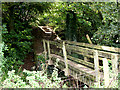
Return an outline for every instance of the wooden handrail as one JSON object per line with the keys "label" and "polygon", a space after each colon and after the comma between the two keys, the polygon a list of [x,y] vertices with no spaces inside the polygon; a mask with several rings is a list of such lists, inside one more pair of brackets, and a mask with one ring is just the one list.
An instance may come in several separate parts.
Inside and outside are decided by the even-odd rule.
{"label": "wooden handrail", "polygon": [[102,51],[101,50],[108,52],[112,52],[115,53],[120,54],[120,48],[112,47],[100,45],[96,45],[92,44],[84,43],[72,41],[63,40],[55,40],[57,41],[53,41],[56,42],[61,43],[61,45],[63,41],[65,41],[66,44],[70,44],[80,46],[81,47],[94,49]]}
{"label": "wooden handrail", "polygon": [[[70,63],[68,65],[68,62],[73,62],[80,65],[80,64],[85,66],[86,67],[90,68],[92,69],[93,67],[96,73],[95,78],[96,76],[96,82],[99,88],[100,84],[101,75],[100,72],[101,74],[101,69],[102,67],[100,66],[99,65],[99,60],[102,60],[103,61],[103,68],[104,66],[103,70],[104,74],[105,86],[107,87],[109,82],[108,78],[109,79],[108,75],[106,76],[107,73],[109,73],[108,68],[109,67],[108,64],[107,60],[111,60],[112,62],[112,69],[113,73],[117,73],[115,77],[117,77],[118,73],[118,60],[120,56],[120,48],[117,48],[105,46],[94,45],[83,43],[76,42],[72,41],[67,41],[59,40],[53,41],[47,40],[43,40],[43,43],[45,55],[45,58],[47,54],[46,45],[45,43],[47,43],[48,47],[48,51],[49,59],[52,57],[49,55],[52,53],[52,49],[50,54],[50,47],[51,44],[56,46],[59,49],[63,51],[63,53],[58,53],[60,52],[54,53],[60,55],[58,56],[63,56],[64,58],[64,60],[63,60],[65,64],[66,71],[64,72],[68,75],[69,75],[69,71],[70,65],[69,65]],[[81,58],[81,59],[77,57],[71,55],[71,51],[72,53],[74,52],[75,54],[82,55],[82,57],[92,58],[91,59],[93,60],[94,58],[94,63],[90,62],[86,60],[83,60],[86,58]]]}

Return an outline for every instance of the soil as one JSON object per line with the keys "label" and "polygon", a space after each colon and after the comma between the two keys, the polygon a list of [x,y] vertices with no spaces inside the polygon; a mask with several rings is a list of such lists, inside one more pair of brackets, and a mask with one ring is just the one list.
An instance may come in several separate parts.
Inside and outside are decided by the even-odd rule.
{"label": "soil", "polygon": [[42,54],[43,50],[42,42],[43,34],[44,36],[43,32],[40,31],[39,28],[33,28],[33,32],[32,33],[34,37],[33,40],[33,49],[34,51],[30,53],[27,54],[25,59],[24,60],[24,66],[23,64],[22,69],[31,70],[32,67],[35,66],[34,57],[34,55],[38,55]]}
{"label": "soil", "polygon": [[34,56],[33,53],[28,53],[30,54],[27,54],[25,59],[24,60],[24,66],[23,64],[22,69],[31,70],[31,69],[35,64],[33,61]]}

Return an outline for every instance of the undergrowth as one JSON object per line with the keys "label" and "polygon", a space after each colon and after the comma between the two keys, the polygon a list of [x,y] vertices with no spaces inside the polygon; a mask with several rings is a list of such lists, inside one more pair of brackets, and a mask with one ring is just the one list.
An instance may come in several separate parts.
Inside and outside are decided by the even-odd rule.
{"label": "undergrowth", "polygon": [[23,72],[18,75],[19,74],[15,74],[15,70],[9,71],[8,72],[8,76],[2,83],[2,88],[61,88],[59,87],[63,88],[67,88],[66,84],[65,84],[61,86],[62,81],[61,78],[58,77],[58,69],[56,68],[57,64],[56,62],[56,64],[53,71],[52,75],[50,79],[48,79],[47,74],[46,75],[45,71],[29,71],[24,69]]}

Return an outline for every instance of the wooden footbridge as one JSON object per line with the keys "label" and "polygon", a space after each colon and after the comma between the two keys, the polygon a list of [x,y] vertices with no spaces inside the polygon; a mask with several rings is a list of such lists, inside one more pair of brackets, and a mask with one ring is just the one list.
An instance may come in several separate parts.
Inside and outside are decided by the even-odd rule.
{"label": "wooden footbridge", "polygon": [[[49,64],[54,64],[56,61],[56,59],[59,59],[58,65],[60,65],[57,67],[64,71],[66,76],[70,75],[74,77],[74,78],[79,80],[90,86],[96,85],[99,87],[101,83],[103,83],[105,87],[109,87],[109,86],[113,80],[114,82],[117,78],[118,72],[118,65],[120,57],[120,48],[117,48],[105,46],[93,45],[94,44],[80,43],[71,41],[67,41],[57,40],[58,41],[43,40],[44,52],[46,60],[48,56],[49,62]],[[112,69],[111,70],[113,72],[110,72],[110,66],[108,62],[108,61],[111,62]]]}

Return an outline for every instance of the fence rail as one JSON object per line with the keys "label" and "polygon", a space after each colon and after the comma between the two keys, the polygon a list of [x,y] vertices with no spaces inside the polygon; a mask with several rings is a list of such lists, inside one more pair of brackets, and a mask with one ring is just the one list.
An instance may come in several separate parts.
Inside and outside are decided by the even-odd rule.
{"label": "fence rail", "polygon": [[[59,66],[62,70],[64,67],[65,74],[67,75],[71,75],[84,82],[89,85],[93,84],[91,82],[96,82],[94,83],[98,85],[99,88],[101,80],[102,81],[104,81],[104,86],[107,87],[108,87],[110,82],[109,73],[109,65],[108,60],[111,61],[112,67],[112,72],[116,74],[113,76],[117,77],[118,73],[118,60],[120,57],[120,48],[117,48],[105,46],[95,45],[91,44],[81,43],[70,41],[62,41],[64,40],[55,41],[43,40],[44,51],[45,53],[45,57],[46,59],[48,54],[49,60],[49,64],[54,64],[55,60],[55,58],[60,58]],[[90,82],[87,81],[88,79]],[[83,79],[84,76],[84,81]],[[104,75],[104,79],[103,77]],[[59,57],[60,56],[62,57]]]}

